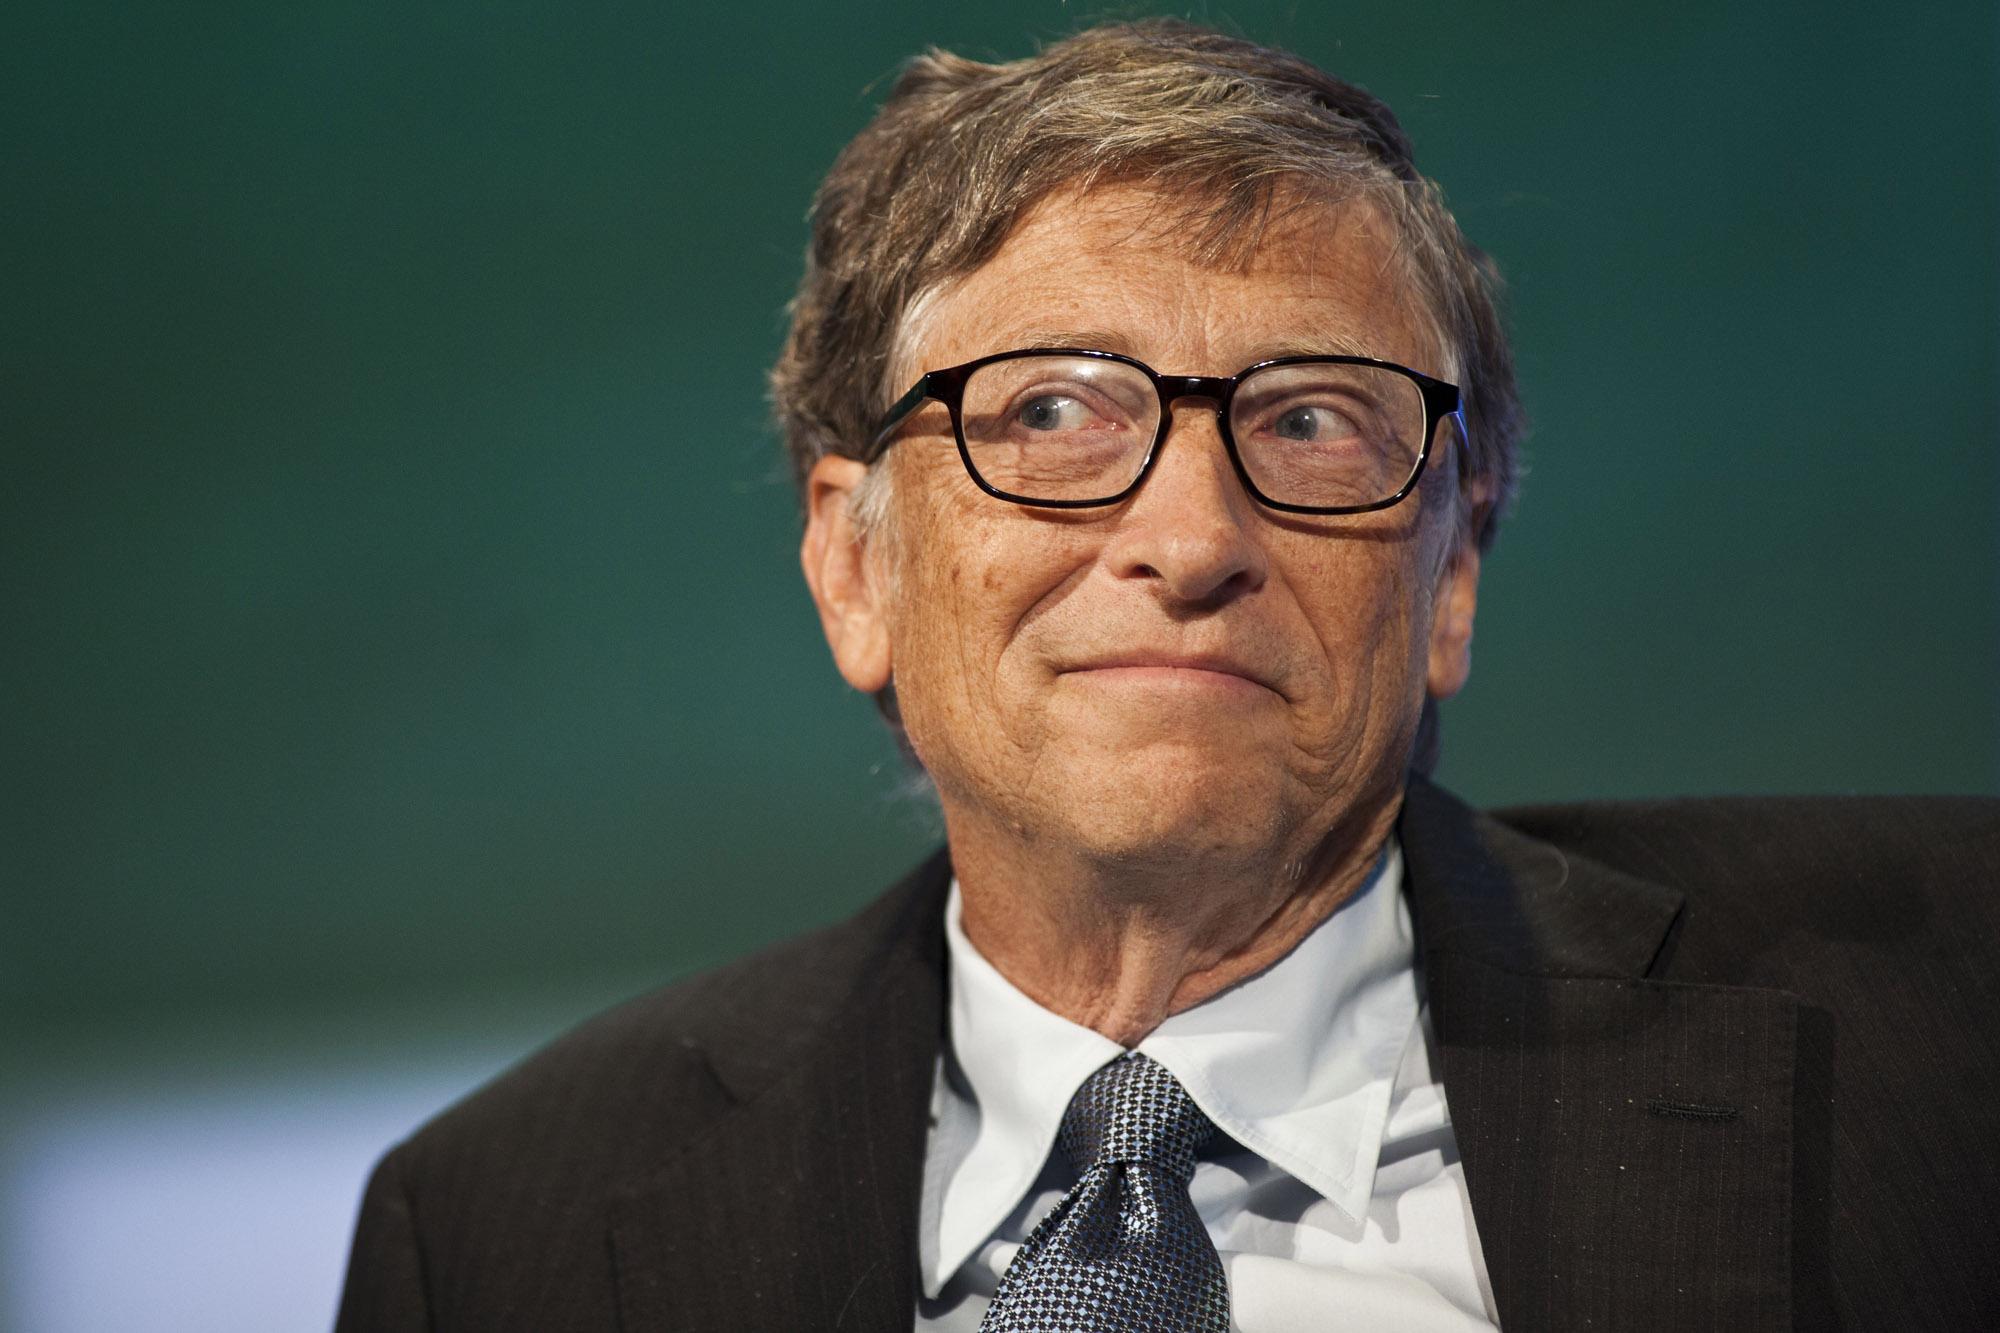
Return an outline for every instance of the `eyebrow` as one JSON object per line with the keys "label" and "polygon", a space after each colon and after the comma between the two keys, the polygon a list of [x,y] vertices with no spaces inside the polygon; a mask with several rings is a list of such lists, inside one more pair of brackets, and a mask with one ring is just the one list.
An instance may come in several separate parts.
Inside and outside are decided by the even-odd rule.
{"label": "eyebrow", "polygon": [[1047,349],[1076,348],[1100,350],[1128,356],[1137,356],[1131,340],[1117,333],[1104,330],[1076,330],[1045,328],[1034,328],[1015,336],[1019,339],[1014,345],[1023,349]]}
{"label": "eyebrow", "polygon": [[[1345,329],[1329,328],[1307,331],[1253,346],[1253,354],[1242,364],[1250,365],[1282,357],[1332,355],[1381,356],[1380,350],[1368,347]],[[1032,328],[1015,335],[1009,348],[1030,349],[1072,348],[1100,350],[1140,359],[1132,338],[1113,331],[1100,329]],[[1195,373],[1180,367],[1154,367],[1165,374]]]}

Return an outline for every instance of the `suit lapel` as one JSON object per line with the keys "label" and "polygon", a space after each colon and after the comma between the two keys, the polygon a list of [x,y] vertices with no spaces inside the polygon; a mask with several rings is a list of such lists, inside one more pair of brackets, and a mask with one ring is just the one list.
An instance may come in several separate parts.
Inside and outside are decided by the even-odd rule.
{"label": "suit lapel", "polygon": [[[1503,1324],[1518,1327],[1784,1327],[1789,1321],[1792,1096],[1797,1002],[1779,991],[1675,984],[1649,977],[1682,904],[1680,895],[1520,835],[1413,780],[1399,829],[1437,1051],[1484,1256]],[[611,1236],[627,1333],[698,1327],[869,1328],[907,1325],[916,1302],[916,1223],[932,1073],[943,1030],[942,902],[950,868],[939,856],[884,902],[859,957],[828,958],[840,995],[785,1051],[770,1051],[720,1014],[700,1044],[736,1105],[708,1132],[613,1204]]]}
{"label": "suit lapel", "polygon": [[1504,1327],[1788,1327],[1793,1063],[1797,1005],[1787,993],[1747,988],[1677,984],[1647,978],[1682,904],[1679,894],[1527,839],[1419,781],[1412,783],[1400,828],[1439,1061],[1481,1244]]}
{"label": "suit lapel", "polygon": [[691,1328],[869,1329],[909,1324],[916,1301],[917,1212],[933,1069],[943,1025],[942,899],[949,867],[938,857],[912,880],[877,947],[860,960],[828,960],[828,967],[854,971],[852,996],[783,1053],[767,1052],[730,1031],[726,1014],[703,1044],[720,1079],[739,1099],[733,1111],[644,1185],[613,1202],[612,1227],[622,1321],[628,1332]]}

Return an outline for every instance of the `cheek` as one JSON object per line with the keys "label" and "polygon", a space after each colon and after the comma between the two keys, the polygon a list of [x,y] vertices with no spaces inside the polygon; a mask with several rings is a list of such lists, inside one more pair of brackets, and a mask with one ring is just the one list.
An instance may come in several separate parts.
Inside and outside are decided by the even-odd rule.
{"label": "cheek", "polygon": [[1414,586],[1404,561],[1394,559],[1385,548],[1366,542],[1348,544],[1336,542],[1301,575],[1306,587],[1300,599],[1326,634],[1329,652],[1336,654],[1339,643],[1376,645],[1409,613],[1408,599]]}
{"label": "cheek", "polygon": [[1297,598],[1323,660],[1324,678],[1320,704],[1334,715],[1330,726],[1343,733],[1370,724],[1377,709],[1397,707],[1405,695],[1413,695],[1427,667],[1430,590],[1408,545],[1387,541],[1328,541],[1293,568]]}
{"label": "cheek", "polygon": [[1028,744],[1036,692],[1032,631],[1053,590],[1061,586],[1066,563],[1072,563],[1065,532],[1043,533],[1041,524],[1003,509],[984,495],[972,506],[951,493],[917,511],[900,547],[891,632],[898,692],[911,733],[978,730],[980,737]]}

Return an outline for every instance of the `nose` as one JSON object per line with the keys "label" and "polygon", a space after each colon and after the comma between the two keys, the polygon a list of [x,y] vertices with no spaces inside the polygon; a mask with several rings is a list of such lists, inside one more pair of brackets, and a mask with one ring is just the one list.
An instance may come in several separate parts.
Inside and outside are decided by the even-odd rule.
{"label": "nose", "polygon": [[1149,475],[1124,508],[1106,551],[1106,560],[1116,577],[1157,580],[1161,593],[1183,603],[1220,603],[1259,589],[1268,574],[1267,556],[1260,538],[1261,515],[1238,479],[1220,437],[1212,405],[1178,405]]}

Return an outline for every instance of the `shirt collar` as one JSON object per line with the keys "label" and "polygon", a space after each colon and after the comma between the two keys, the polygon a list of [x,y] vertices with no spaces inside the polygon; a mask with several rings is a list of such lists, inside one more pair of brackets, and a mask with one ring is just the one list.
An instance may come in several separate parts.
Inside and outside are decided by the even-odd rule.
{"label": "shirt collar", "polygon": [[[1220,1130],[1307,1185],[1357,1223],[1365,1216],[1396,1069],[1417,1012],[1409,915],[1401,897],[1401,853],[1392,839],[1369,881],[1278,962],[1250,979],[1166,1020],[1135,1048],[1166,1066]],[[935,1191],[936,1245],[923,1245],[924,1289],[932,1296],[1015,1209],[1044,1167],[1067,1105],[1084,1080],[1125,1048],[1044,1008],[1003,977],[963,935],[959,885],[952,882],[945,919],[950,975],[950,1039],[965,1091],[940,1084],[938,1114],[956,1162],[932,1162],[926,1192]]]}

